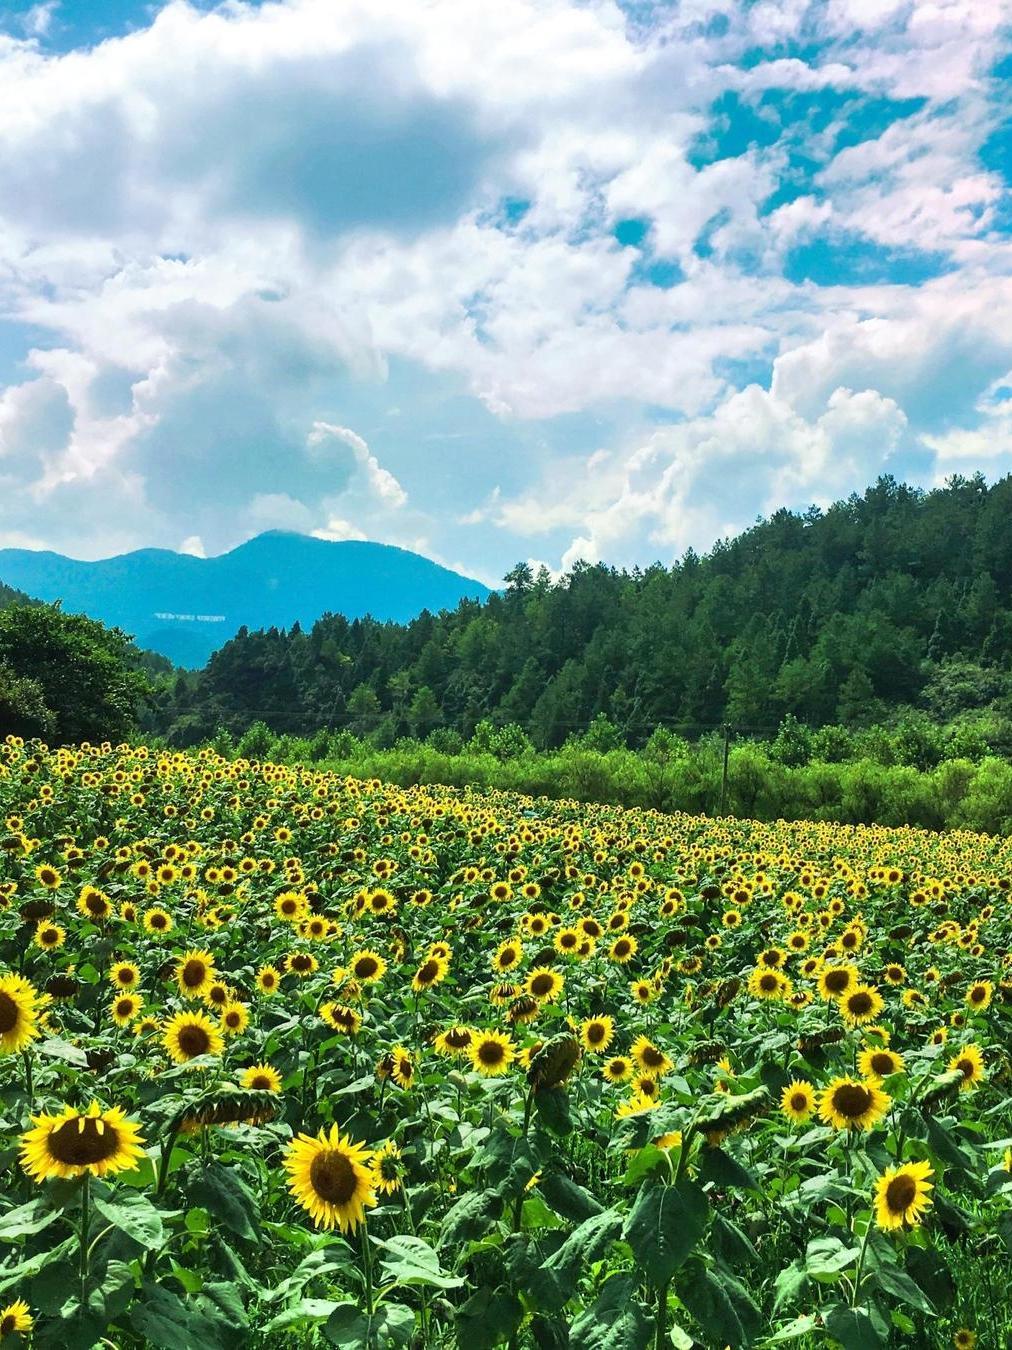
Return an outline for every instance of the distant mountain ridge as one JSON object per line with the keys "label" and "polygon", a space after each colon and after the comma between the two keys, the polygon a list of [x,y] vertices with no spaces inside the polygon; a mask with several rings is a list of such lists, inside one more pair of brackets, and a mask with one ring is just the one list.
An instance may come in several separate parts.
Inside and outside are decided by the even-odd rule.
{"label": "distant mountain ridge", "polygon": [[313,624],[325,612],[406,623],[422,612],[455,608],[462,598],[485,599],[490,588],[407,550],[372,542],[323,540],[288,532],[270,531],[216,557],[202,558],[160,549],[146,549],[96,561],[80,561],[53,552],[0,549],[0,581],[43,601],[61,600],[66,610],[83,613],[131,633],[139,646],[161,653],[180,666],[198,668],[243,626],[253,629]]}

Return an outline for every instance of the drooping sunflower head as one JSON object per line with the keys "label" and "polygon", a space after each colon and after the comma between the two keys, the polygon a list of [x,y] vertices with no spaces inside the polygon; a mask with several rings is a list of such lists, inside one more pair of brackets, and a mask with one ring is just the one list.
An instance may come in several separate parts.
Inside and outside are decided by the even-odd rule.
{"label": "drooping sunflower head", "polygon": [[128,1121],[120,1108],[102,1108],[94,1101],[85,1113],[67,1105],[58,1115],[43,1114],[32,1117],[32,1127],[21,1136],[20,1159],[25,1172],[37,1183],[56,1178],[72,1179],[88,1173],[98,1176],[133,1169],[143,1155],[143,1142],[137,1125]]}
{"label": "drooping sunflower head", "polygon": [[886,1230],[917,1226],[921,1221],[924,1211],[931,1203],[930,1192],[933,1188],[932,1178],[933,1171],[929,1162],[922,1161],[889,1168],[881,1175],[876,1183],[874,1197],[875,1221],[879,1228]]}
{"label": "drooping sunflower head", "polygon": [[283,1163],[289,1175],[290,1190],[299,1204],[309,1213],[316,1226],[326,1229],[339,1228],[342,1233],[353,1232],[365,1221],[365,1209],[376,1204],[376,1177],[371,1165],[372,1152],[347,1136],[343,1136],[334,1124],[328,1133],[322,1129],[316,1137],[300,1134],[289,1144]]}
{"label": "drooping sunflower head", "polygon": [[164,1025],[163,1040],[166,1051],[175,1063],[182,1064],[205,1055],[219,1055],[224,1047],[220,1029],[203,1012],[179,1012]]}

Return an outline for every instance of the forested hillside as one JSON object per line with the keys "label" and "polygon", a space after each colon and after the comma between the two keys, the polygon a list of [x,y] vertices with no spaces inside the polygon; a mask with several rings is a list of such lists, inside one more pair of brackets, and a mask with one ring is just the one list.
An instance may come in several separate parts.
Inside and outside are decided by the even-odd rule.
{"label": "forested hillside", "polygon": [[554,747],[604,713],[630,744],[642,743],[659,724],[691,737],[727,722],[745,734],[773,732],[787,713],[810,725],[859,725],[887,719],[900,708],[917,707],[939,722],[985,708],[1004,719],[1012,687],[1012,477],[990,486],[979,476],[926,493],[884,478],[862,496],[801,514],[783,510],[702,557],[690,552],[676,564],[623,572],[603,565],[579,565],[557,583],[521,564],[507,576],[505,591],[437,616],[426,613],[407,625],[325,616],[309,630],[239,632],[196,676],[180,675],[166,688],[152,726],[181,743],[205,738],[221,725],[237,733],[258,718],[282,733],[344,728],[382,743],[447,727],[468,737],[479,720],[520,724],[541,747]]}

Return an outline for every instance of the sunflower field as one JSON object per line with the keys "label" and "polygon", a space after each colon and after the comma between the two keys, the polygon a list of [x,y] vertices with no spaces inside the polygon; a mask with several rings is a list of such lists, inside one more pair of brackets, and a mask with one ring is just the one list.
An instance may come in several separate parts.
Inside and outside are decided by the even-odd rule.
{"label": "sunflower field", "polygon": [[436,787],[397,788],[303,768],[107,744],[56,750],[10,738],[0,745],[0,1344],[222,1350],[248,1346],[683,1348],[689,1347],[1012,1347],[1012,944],[1012,842],[1004,838],[810,822],[767,825]]}

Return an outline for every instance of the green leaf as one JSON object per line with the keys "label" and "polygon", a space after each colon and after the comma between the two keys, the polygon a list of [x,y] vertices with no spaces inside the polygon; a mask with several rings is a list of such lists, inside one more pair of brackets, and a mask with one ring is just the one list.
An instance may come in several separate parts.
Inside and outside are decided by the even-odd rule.
{"label": "green leaf", "polygon": [[889,1265],[881,1265],[874,1272],[872,1277],[885,1292],[920,1311],[930,1315],[936,1311],[931,1301],[913,1279],[897,1267]]}
{"label": "green leaf", "polygon": [[835,1340],[839,1341],[844,1350],[876,1350],[887,1343],[888,1329],[882,1328],[887,1332],[883,1336],[868,1310],[861,1308],[850,1308],[839,1305],[824,1313],[824,1324],[826,1329]]}
{"label": "green leaf", "polygon": [[468,1241],[477,1240],[485,1235],[501,1215],[503,1207],[503,1198],[493,1191],[475,1192],[468,1194],[454,1204],[445,1216],[441,1229],[439,1245],[456,1247]]}
{"label": "green leaf", "polygon": [[324,1337],[332,1344],[345,1347],[367,1345],[370,1323],[355,1303],[342,1303],[335,1308],[323,1328]]}
{"label": "green leaf", "polygon": [[568,1135],[573,1129],[569,1095],[564,1087],[556,1087],[535,1092],[534,1097],[535,1114],[540,1123],[552,1133],[561,1137]]}
{"label": "green leaf", "polygon": [[799,1316],[764,1341],[763,1345],[773,1345],[785,1343],[798,1339],[811,1333],[817,1325],[817,1318],[811,1314],[805,1314]]}
{"label": "green leaf", "polygon": [[569,1350],[643,1350],[650,1342],[653,1330],[651,1321],[637,1295],[637,1282],[626,1274],[614,1274],[605,1282],[596,1301],[577,1318],[570,1329]]}
{"label": "green leaf", "polygon": [[809,1275],[820,1281],[835,1281],[840,1274],[856,1263],[860,1256],[860,1247],[848,1247],[838,1238],[829,1236],[814,1239],[809,1242],[806,1250],[805,1265]]}
{"label": "green leaf", "polygon": [[204,1350],[226,1350],[218,1323],[197,1310],[192,1310],[172,1292],[163,1287],[145,1283],[144,1300],[131,1306],[129,1319],[131,1330],[142,1335],[146,1344],[164,1350],[191,1350],[198,1345]]}
{"label": "green leaf", "polygon": [[938,1312],[943,1313],[952,1306],[956,1295],[954,1282],[944,1258],[933,1248],[911,1246],[906,1251],[906,1271],[928,1297]]}
{"label": "green leaf", "polygon": [[262,1330],[265,1335],[276,1333],[307,1323],[316,1323],[328,1319],[337,1307],[346,1305],[339,1305],[332,1300],[324,1299],[300,1298],[298,1301],[275,1316]]}
{"label": "green leaf", "polygon": [[544,1174],[538,1188],[548,1205],[558,1214],[572,1222],[580,1222],[602,1212],[602,1206],[591,1193],[562,1173],[550,1172]]}
{"label": "green leaf", "polygon": [[779,1273],[775,1283],[774,1313],[778,1313],[798,1300],[808,1285],[808,1274],[803,1262],[798,1259]]}
{"label": "green leaf", "polygon": [[702,1165],[700,1171],[700,1179],[703,1184],[712,1183],[720,1190],[734,1188],[757,1191],[761,1188],[754,1175],[729,1154],[720,1148],[705,1148],[702,1153]]}
{"label": "green leaf", "polygon": [[259,1240],[259,1209],[254,1195],[235,1171],[213,1161],[199,1170],[190,1180],[188,1189],[191,1202],[204,1208],[222,1224],[240,1237],[255,1242]]}
{"label": "green leaf", "polygon": [[113,1198],[93,1197],[93,1208],[110,1224],[124,1232],[146,1250],[158,1250],[164,1242],[164,1233],[161,1215],[145,1196],[127,1190],[117,1192]]}
{"label": "green leaf", "polygon": [[51,1037],[38,1043],[33,1048],[36,1052],[44,1056],[61,1060],[78,1068],[88,1069],[88,1059],[86,1053],[81,1049],[58,1037]]}
{"label": "green leaf", "polygon": [[19,1238],[37,1234],[47,1227],[60,1216],[60,1211],[51,1207],[47,1196],[39,1195],[31,1201],[0,1215],[0,1241],[12,1242]]}
{"label": "green leaf", "polygon": [[448,1275],[442,1270],[437,1253],[430,1245],[420,1238],[409,1235],[396,1235],[377,1244],[385,1254],[382,1259],[384,1268],[389,1278],[401,1284],[424,1285],[444,1289],[460,1288],[465,1282],[460,1278]]}
{"label": "green leaf", "polygon": [[457,1344],[467,1346],[469,1350],[488,1350],[508,1339],[519,1325],[523,1315],[523,1308],[517,1296],[503,1286],[494,1290],[479,1288],[456,1313],[455,1326]]}
{"label": "green leaf", "polygon": [[558,1311],[574,1296],[576,1284],[581,1274],[591,1263],[600,1259],[619,1232],[621,1219],[612,1209],[592,1217],[576,1228],[552,1256],[533,1274],[525,1291],[535,1306],[550,1312]]}
{"label": "green leaf", "polygon": [[702,1191],[694,1182],[682,1178],[676,1185],[647,1184],[640,1191],[625,1224],[623,1236],[632,1248],[637,1261],[654,1287],[659,1287],[682,1265],[705,1230],[709,1209],[708,1201]]}
{"label": "green leaf", "polygon": [[710,1270],[697,1261],[678,1282],[678,1294],[685,1306],[704,1331],[707,1344],[736,1347],[750,1345],[758,1334],[762,1320],[759,1310],[740,1281],[727,1273]]}
{"label": "green leaf", "polygon": [[400,1304],[384,1303],[374,1316],[374,1328],[379,1346],[391,1344],[397,1347],[410,1346],[414,1338],[415,1324],[415,1314],[411,1308]]}
{"label": "green leaf", "polygon": [[135,1292],[135,1279],[132,1267],[123,1261],[115,1260],[109,1262],[102,1278],[101,1289],[106,1315],[109,1320],[114,1320],[124,1313],[132,1300]]}
{"label": "green leaf", "polygon": [[708,1241],[709,1247],[723,1264],[732,1269],[745,1267],[760,1260],[759,1254],[751,1241],[739,1226],[715,1213],[712,1220]]}
{"label": "green leaf", "polygon": [[637,1185],[663,1165],[666,1165],[666,1154],[650,1142],[632,1153],[625,1173],[622,1180],[623,1185],[630,1186]]}

